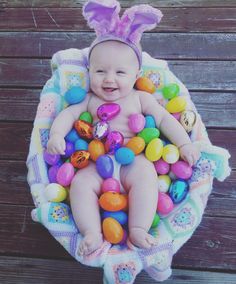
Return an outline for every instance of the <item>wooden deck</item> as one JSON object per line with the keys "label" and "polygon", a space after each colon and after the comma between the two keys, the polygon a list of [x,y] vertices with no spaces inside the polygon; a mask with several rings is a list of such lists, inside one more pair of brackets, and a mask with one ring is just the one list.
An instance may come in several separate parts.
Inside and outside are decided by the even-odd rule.
{"label": "wooden deck", "polygon": [[[33,122],[41,88],[50,76],[49,60],[55,51],[72,47],[83,48],[89,45],[95,36],[88,28],[81,14],[81,8],[84,1],[5,0],[0,2],[0,183],[0,284],[25,283],[50,284],[75,283],[88,284],[102,283],[102,270],[82,266],[70,257],[42,226],[32,221],[30,215],[33,205],[26,179],[27,170],[25,164]],[[230,164],[233,169],[231,176],[223,183],[214,182],[214,188],[201,224],[187,244],[174,256],[172,277],[164,283],[181,284],[205,283],[216,284],[236,284],[236,128],[236,0],[223,0],[141,1],[128,1],[121,1],[122,7],[146,2],[163,10],[164,17],[158,29],[144,35],[143,40],[143,48],[153,56],[168,60],[171,68],[190,90],[194,101],[208,129],[210,138],[214,144],[229,149],[232,156]],[[142,272],[137,278],[135,283],[155,283],[146,273]]]}

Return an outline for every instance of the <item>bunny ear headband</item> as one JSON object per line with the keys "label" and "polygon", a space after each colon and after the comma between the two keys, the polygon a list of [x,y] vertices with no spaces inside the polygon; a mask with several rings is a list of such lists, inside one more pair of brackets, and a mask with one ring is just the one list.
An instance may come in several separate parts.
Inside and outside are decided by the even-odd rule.
{"label": "bunny ear headband", "polygon": [[95,30],[97,37],[90,47],[90,54],[94,46],[102,42],[110,40],[114,40],[122,42],[126,44],[132,48],[135,52],[137,56],[139,63],[139,67],[141,67],[142,56],[140,48],[138,47],[143,33],[145,31],[153,29],[160,21],[162,17],[162,14],[160,10],[154,8],[149,5],[138,5],[127,9],[124,13],[120,19],[119,15],[120,9],[120,4],[115,0],[89,0],[83,7],[83,15],[87,21],[89,26]]}

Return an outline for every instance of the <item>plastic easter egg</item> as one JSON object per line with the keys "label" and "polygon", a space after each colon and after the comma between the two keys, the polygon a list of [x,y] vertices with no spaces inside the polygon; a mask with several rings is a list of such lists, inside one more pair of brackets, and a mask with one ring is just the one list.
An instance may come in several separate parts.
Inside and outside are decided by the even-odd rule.
{"label": "plastic easter egg", "polygon": [[157,213],[164,215],[168,214],[173,210],[174,206],[172,199],[165,193],[159,192],[158,196]]}
{"label": "plastic easter egg", "polygon": [[155,92],[156,88],[153,82],[147,77],[139,77],[136,81],[135,85],[136,89],[147,92],[153,94]]}
{"label": "plastic easter egg", "polygon": [[172,115],[175,119],[179,121],[181,116],[181,113],[179,112],[175,113],[172,113]]}
{"label": "plastic easter egg", "polygon": [[156,228],[158,225],[160,221],[160,218],[158,214],[156,212],[152,223],[151,228]]}
{"label": "plastic easter egg", "polygon": [[171,184],[171,180],[169,176],[167,175],[162,175],[158,176],[158,187],[160,192],[166,192],[164,193],[168,192],[169,188]]}
{"label": "plastic easter egg", "polygon": [[58,169],[57,176],[57,181],[60,185],[65,186],[69,186],[73,178],[75,173],[74,168],[72,164],[68,162],[66,162]]}
{"label": "plastic easter egg", "polygon": [[170,170],[170,166],[166,161],[165,162],[162,158],[154,162],[154,166],[157,173],[158,174],[162,175],[166,175],[169,171]]}
{"label": "plastic easter egg", "polygon": [[75,141],[74,148],[75,151],[83,150],[87,151],[88,149],[88,142],[83,139],[79,139]]}
{"label": "plastic easter egg", "polygon": [[146,145],[147,144],[153,139],[156,138],[158,138],[160,134],[160,131],[156,128],[144,128],[139,134],[138,132],[138,137],[140,137],[144,139]]}
{"label": "plastic easter egg", "polygon": [[74,126],[78,133],[82,138],[91,139],[93,136],[93,129],[92,124],[89,123],[85,121],[81,120],[77,120],[76,122],[75,120]]}
{"label": "plastic easter egg", "polygon": [[87,151],[82,150],[78,151],[75,151],[71,156],[70,161],[72,165],[76,168],[80,169],[86,167],[88,165],[89,161],[90,153]]}
{"label": "plastic easter egg", "polygon": [[116,192],[106,192],[102,194],[99,199],[99,203],[102,209],[113,212],[122,210],[127,207],[127,198],[123,195]]}
{"label": "plastic easter egg", "polygon": [[85,99],[87,91],[82,88],[77,86],[74,86],[68,90],[65,94],[64,97],[68,104],[76,104],[81,102]]}
{"label": "plastic easter egg", "polygon": [[116,161],[122,165],[126,165],[131,164],[134,160],[135,156],[134,152],[130,149],[126,147],[122,147],[117,150],[116,149],[115,156]]}
{"label": "plastic easter egg", "polygon": [[64,187],[57,183],[49,183],[45,188],[45,195],[47,200],[51,202],[61,202],[67,198],[67,191]]}
{"label": "plastic easter egg", "polygon": [[115,151],[122,146],[124,142],[124,138],[122,134],[118,131],[113,131],[109,133],[106,138],[105,147],[106,152],[110,154],[114,154]]}
{"label": "plastic easter egg", "polygon": [[167,85],[162,89],[163,97],[166,99],[171,99],[177,96],[179,93],[180,88],[179,87],[176,83],[172,83]]}
{"label": "plastic easter egg", "polygon": [[51,166],[48,170],[48,174],[49,182],[52,183],[56,183],[57,181],[57,173],[60,167],[59,165],[55,165]]}
{"label": "plastic easter egg", "polygon": [[178,204],[185,199],[186,196],[189,190],[189,186],[187,182],[184,180],[179,179],[174,181],[173,181],[170,187],[169,191],[169,195],[172,200],[174,204]]}
{"label": "plastic easter egg", "polygon": [[139,154],[144,150],[145,146],[145,142],[143,138],[136,136],[134,137],[133,137],[129,140],[125,146],[133,151],[135,155],[138,155]]}
{"label": "plastic easter egg", "polygon": [[96,167],[97,171],[101,177],[105,179],[108,178],[112,177],[114,170],[114,165],[112,160],[110,156],[105,154],[98,157],[96,161]]}
{"label": "plastic easter egg", "polygon": [[105,154],[105,149],[104,144],[99,140],[95,139],[91,141],[88,146],[88,150],[90,154],[90,158],[94,161],[95,161],[99,158],[98,157]]}
{"label": "plastic easter egg", "polygon": [[147,159],[153,162],[159,160],[161,158],[163,150],[163,145],[162,140],[158,138],[154,138],[154,139],[150,141],[150,142],[147,146],[145,151],[145,155]]}
{"label": "plastic easter egg", "polygon": [[179,152],[178,148],[174,145],[173,144],[169,144],[165,146],[164,145],[162,156],[163,160],[170,164],[173,164],[177,162],[179,158]]}
{"label": "plastic easter egg", "polygon": [[86,111],[84,112],[82,112],[79,117],[79,120],[82,120],[87,122],[91,124],[93,123],[93,118],[90,112]]}
{"label": "plastic easter egg", "polygon": [[43,154],[44,159],[47,164],[50,165],[55,165],[59,162],[60,158],[60,155],[58,154],[51,154],[47,152],[49,151],[45,150]]}
{"label": "plastic easter egg", "polygon": [[105,121],[99,121],[94,125],[93,132],[93,137],[96,139],[102,139],[107,136],[107,135],[109,132],[109,124]]}
{"label": "plastic easter egg", "polygon": [[112,178],[109,178],[105,179],[102,183],[101,189],[103,193],[106,192],[112,191],[115,192],[120,193],[120,182],[116,179]]}
{"label": "plastic easter egg", "polygon": [[102,214],[102,218],[104,219],[109,217],[114,218],[118,223],[119,221],[120,225],[125,225],[127,223],[128,219],[128,214],[123,211],[109,212],[111,211],[104,211]]}
{"label": "plastic easter egg", "polygon": [[128,238],[128,235],[126,230],[124,228],[123,230],[123,236],[122,240],[117,244],[121,245],[125,245]]}
{"label": "plastic easter egg", "polygon": [[129,116],[128,121],[128,125],[131,131],[135,133],[137,133],[143,130],[146,120],[145,122],[145,117],[141,114],[133,114]]}
{"label": "plastic easter egg", "polygon": [[72,142],[68,141],[66,141],[65,155],[64,153],[63,158],[67,158],[71,156],[75,150],[74,145]]}
{"label": "plastic easter egg", "polygon": [[171,113],[176,113],[181,112],[185,110],[187,104],[186,99],[186,98],[182,96],[177,96],[179,97],[175,97],[168,102],[165,107],[166,107],[166,110]]}
{"label": "plastic easter egg", "polygon": [[145,118],[145,128],[156,128],[156,123],[154,117],[151,115],[146,115]]}
{"label": "plastic easter egg", "polygon": [[124,234],[123,229],[119,223],[114,219],[110,217],[103,220],[102,225],[103,234],[105,239],[112,244],[117,244],[121,242]]}
{"label": "plastic easter egg", "polygon": [[171,165],[171,170],[176,176],[177,177],[181,179],[189,179],[192,175],[192,168],[187,162],[183,161],[177,161],[177,162]]}
{"label": "plastic easter egg", "polygon": [[73,143],[80,138],[77,131],[75,131],[77,130],[73,128],[70,132],[66,135],[65,140]]}
{"label": "plastic easter egg", "polygon": [[190,110],[186,110],[181,113],[180,122],[183,127],[186,131],[187,133],[191,132],[196,122],[196,113],[194,111]]}
{"label": "plastic easter egg", "polygon": [[99,119],[105,121],[113,119],[113,118],[119,114],[120,110],[120,105],[116,103],[105,103],[98,107],[97,111],[97,115]]}

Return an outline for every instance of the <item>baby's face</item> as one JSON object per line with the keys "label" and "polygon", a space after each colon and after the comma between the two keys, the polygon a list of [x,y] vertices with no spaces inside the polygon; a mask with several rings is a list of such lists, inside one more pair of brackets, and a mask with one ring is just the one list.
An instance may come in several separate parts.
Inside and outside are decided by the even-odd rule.
{"label": "baby's face", "polygon": [[129,46],[119,42],[113,41],[108,41],[99,44],[93,48],[90,57],[89,76],[90,74],[90,87],[94,94],[106,101],[115,101],[120,98],[128,96],[132,91],[137,78],[139,73],[139,67],[138,60],[135,53]]}

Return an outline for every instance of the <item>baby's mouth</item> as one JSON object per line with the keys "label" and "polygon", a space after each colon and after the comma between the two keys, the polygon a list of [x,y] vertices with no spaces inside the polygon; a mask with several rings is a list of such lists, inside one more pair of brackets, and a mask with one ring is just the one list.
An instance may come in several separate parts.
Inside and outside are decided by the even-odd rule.
{"label": "baby's mouth", "polygon": [[104,87],[103,86],[103,90],[106,92],[112,93],[112,92],[117,90],[118,88]]}

